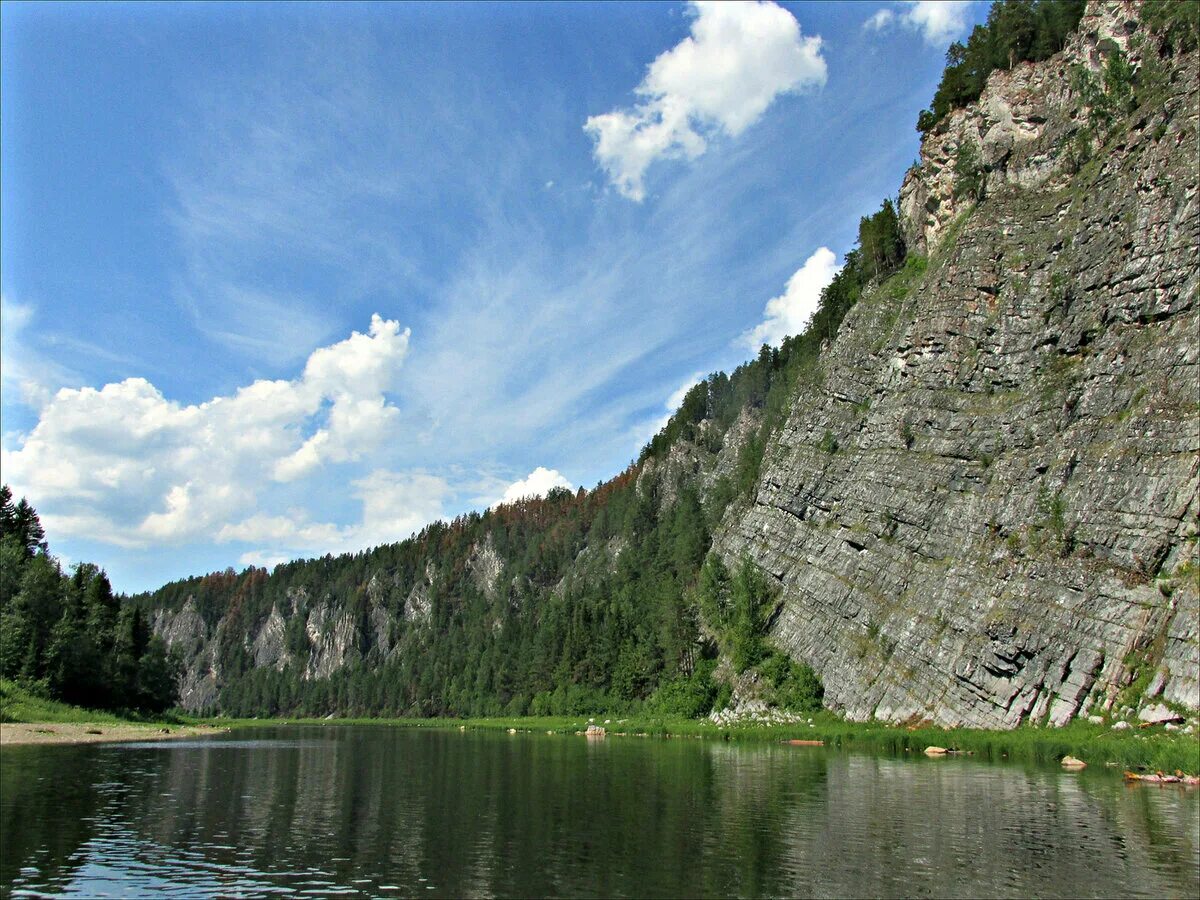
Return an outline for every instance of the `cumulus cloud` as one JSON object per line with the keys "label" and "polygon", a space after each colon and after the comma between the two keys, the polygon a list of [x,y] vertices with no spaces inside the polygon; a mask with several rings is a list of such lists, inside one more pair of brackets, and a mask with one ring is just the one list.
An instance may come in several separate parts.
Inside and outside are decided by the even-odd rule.
{"label": "cumulus cloud", "polygon": [[446,516],[445,501],[452,489],[444,478],[421,472],[399,473],[377,468],[364,477],[351,481],[352,495],[362,503],[362,517],[360,523],[344,526],[310,521],[303,509],[290,509],[285,516],[257,513],[238,522],[224,525],[216,534],[217,541],[256,544],[269,549],[258,549],[242,555],[244,564],[267,565],[266,560],[290,559],[297,551],[323,554],[348,551],[403,540],[430,522]]}
{"label": "cumulus cloud", "polygon": [[546,495],[551,489],[559,487],[573,490],[575,486],[556,470],[539,466],[526,477],[513,483],[505,490],[500,503],[506,503],[529,497],[537,497]]}
{"label": "cumulus cloud", "polygon": [[972,0],[903,0],[898,14],[887,8],[880,9],[864,22],[864,28],[874,31],[882,31],[897,25],[920,33],[929,45],[943,45],[966,33],[966,12]]}
{"label": "cumulus cloud", "polygon": [[398,411],[385,399],[408,349],[409,331],[375,315],[367,334],[353,333],[347,340],[313,351],[301,376],[292,380],[259,380],[230,394],[189,406],[169,399],[145,378],[131,378],[99,388],[61,388],[45,403],[33,431],[17,437],[17,449],[3,451],[3,470],[15,493],[28,495],[42,511],[51,533],[65,537],[83,537],[129,547],[143,547],[200,538],[256,508],[256,498],[267,485],[306,476],[325,463],[358,460],[393,431]]}
{"label": "cumulus cloud", "polygon": [[646,76],[634,91],[645,100],[632,109],[620,109],[590,117],[583,128],[595,140],[594,157],[622,195],[638,202],[645,198],[644,175],[651,163],[660,158],[693,159],[706,151],[708,139],[717,134],[736,136],[759,119],[778,95],[825,83],[828,72],[821,51],[821,37],[804,37],[793,14],[771,2],[713,2],[697,0],[691,4],[693,16],[690,35],[673,48],[660,54],[649,66]]}
{"label": "cumulus cloud", "polygon": [[744,333],[739,339],[740,344],[754,350],[764,344],[779,345],[785,337],[802,332],[818,307],[821,292],[832,280],[839,270],[834,253],[828,247],[819,247],[788,280],[784,293],[769,300],[764,308],[764,320],[754,328]]}

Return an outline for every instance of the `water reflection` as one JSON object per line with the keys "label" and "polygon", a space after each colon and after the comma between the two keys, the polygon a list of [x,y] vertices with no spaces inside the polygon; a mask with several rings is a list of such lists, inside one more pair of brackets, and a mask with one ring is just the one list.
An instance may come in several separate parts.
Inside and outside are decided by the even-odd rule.
{"label": "water reflection", "polygon": [[1200,793],[1177,788],[1127,787],[1104,771],[1076,774],[963,760],[914,760],[850,755],[776,745],[744,747],[697,741],[503,735],[362,727],[291,727],[179,743],[6,748],[0,758],[0,893],[253,894],[298,891],[355,895],[501,896],[612,895],[1148,896],[1200,894]]}

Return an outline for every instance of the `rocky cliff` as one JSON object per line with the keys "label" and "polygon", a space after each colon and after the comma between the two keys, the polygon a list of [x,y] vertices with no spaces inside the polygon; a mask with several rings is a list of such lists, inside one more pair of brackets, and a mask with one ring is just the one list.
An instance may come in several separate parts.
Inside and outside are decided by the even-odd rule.
{"label": "rocky cliff", "polygon": [[[694,622],[697,573],[708,544],[733,567],[746,557],[771,576],[778,592],[767,639],[821,675],[827,703],[851,716],[1000,728],[1158,702],[1200,708],[1200,569],[1197,540],[1200,463],[1200,358],[1197,53],[1170,53],[1143,24],[1135,2],[1092,3],[1063,53],[993,73],[977,103],[953,112],[928,134],[899,195],[908,256],[904,269],[863,292],[828,345],[764,353],[729,377],[713,376],[629,470],[593,492],[559,496],[431,527],[414,540],[357,555],[191,579],[144,598],[155,629],[187,662],[182,701],[189,709],[402,711],[411,713],[581,710],[596,697],[642,700],[722,645],[712,623]],[[755,703],[757,672],[733,673],[728,655],[715,670],[743,703]]]}
{"label": "rocky cliff", "polygon": [[[1093,708],[1118,707],[1155,696],[1190,708],[1200,707],[1200,610],[1197,561],[1198,471],[1200,464],[1197,148],[1197,65],[1195,55],[1162,61],[1131,3],[1092,4],[1065,51],[1048,61],[993,73],[979,102],[955,113],[924,141],[919,162],[905,178],[900,203],[911,254],[907,271],[862,299],[823,358],[824,382],[800,390],[786,424],[768,450],[753,504],[730,510],[716,547],[731,560],[746,553],[777,580],[783,602],[770,636],[824,678],[827,702],[852,716],[1001,728],[1046,717],[1056,725]],[[1119,54],[1142,75],[1139,96],[1101,122],[1083,94],[1088,76],[1101,81],[1107,59]],[[979,189],[964,196],[959,149],[969,143],[980,158]]]}

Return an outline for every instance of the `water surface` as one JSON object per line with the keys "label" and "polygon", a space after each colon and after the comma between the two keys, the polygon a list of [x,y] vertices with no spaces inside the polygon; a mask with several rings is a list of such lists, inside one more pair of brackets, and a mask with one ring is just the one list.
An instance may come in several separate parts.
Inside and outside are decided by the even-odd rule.
{"label": "water surface", "polygon": [[179,897],[223,895],[472,896],[1200,896],[1200,792],[1172,786],[1127,786],[1110,772],[1063,773],[1056,768],[991,764],[970,759],[893,758],[778,745],[731,745],[713,741],[551,736],[363,726],[291,726],[248,730],[196,740],[142,744],[6,748],[0,756],[0,893]]}

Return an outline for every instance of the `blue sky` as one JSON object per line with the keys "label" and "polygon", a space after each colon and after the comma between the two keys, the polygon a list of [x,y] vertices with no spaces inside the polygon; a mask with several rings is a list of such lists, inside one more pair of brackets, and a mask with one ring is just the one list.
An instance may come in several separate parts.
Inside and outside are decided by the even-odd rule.
{"label": "blue sky", "polygon": [[435,5],[5,5],[0,21],[0,289],[3,295],[2,477],[40,509],[56,554],[105,565],[119,590],[141,590],[188,574],[359,548],[402,538],[426,522],[560,483],[590,487],[623,469],[695,375],[737,365],[756,345],[797,329],[854,238],[858,220],[895,192],[919,148],[913,122],[936,88],[947,44],[987,14],[985,3]]}

